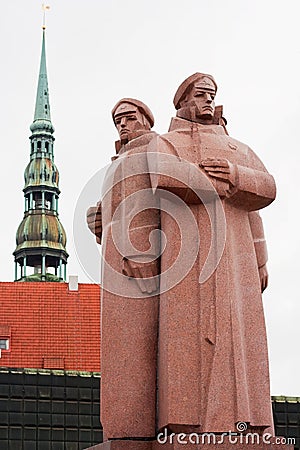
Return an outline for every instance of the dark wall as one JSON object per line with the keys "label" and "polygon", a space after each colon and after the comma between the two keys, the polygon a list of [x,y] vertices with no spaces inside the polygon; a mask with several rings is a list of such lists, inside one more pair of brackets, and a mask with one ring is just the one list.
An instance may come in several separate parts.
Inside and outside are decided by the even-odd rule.
{"label": "dark wall", "polygon": [[99,419],[100,415],[99,398],[99,375],[85,374],[89,376],[83,376],[76,373],[70,374],[58,371],[39,371],[11,369],[0,369],[0,450],[82,450],[102,441],[102,430]]}
{"label": "dark wall", "polygon": [[[60,371],[0,368],[0,450],[82,450],[101,442],[103,438],[101,425],[99,421],[100,413],[100,375],[95,373],[66,372]],[[300,450],[300,399],[295,399],[276,396],[273,400],[273,410],[275,427],[277,436],[297,438],[295,450]]]}
{"label": "dark wall", "polygon": [[295,450],[299,450],[300,448],[300,398],[274,397],[272,402],[274,422],[277,437],[278,436],[282,436],[286,438],[296,438]]}

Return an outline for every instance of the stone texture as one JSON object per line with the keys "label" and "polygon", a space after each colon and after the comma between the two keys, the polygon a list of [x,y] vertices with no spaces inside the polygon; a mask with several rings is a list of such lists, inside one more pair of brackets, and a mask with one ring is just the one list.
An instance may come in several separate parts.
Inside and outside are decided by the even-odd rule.
{"label": "stone texture", "polygon": [[[159,136],[150,131],[153,117],[148,107],[136,100],[124,99],[113,108],[113,118],[120,136],[114,161],[107,173],[105,187],[107,191],[98,210],[102,210],[101,227],[95,223],[94,230],[102,230],[104,260],[102,287],[102,376],[101,420],[106,438],[153,438],[163,427],[175,433],[208,432],[221,433],[233,430],[238,422],[245,422],[250,429],[260,431],[273,427],[270,396],[267,343],[261,294],[268,282],[267,255],[262,223],[258,211],[272,203],[276,193],[275,182],[255,153],[246,145],[228,135],[220,106],[216,108],[214,102],[217,86],[213,78],[206,74],[194,74],[182,83],[175,96],[174,103],[178,116],[172,119],[168,133]],[[164,234],[166,245],[160,256],[161,237],[154,233],[159,228]],[[146,194],[134,200],[132,196],[146,190]],[[179,269],[173,270],[181,256]],[[209,274],[203,276],[204,268]]]}
{"label": "stone texture", "polygon": [[[271,426],[272,422],[270,397],[267,344],[257,258],[254,248],[249,216],[250,212],[266,206],[273,200],[275,193],[274,181],[255,154],[245,145],[227,136],[222,126],[193,123],[181,118],[174,118],[168,133],[153,140],[150,145],[150,151],[179,157],[193,164],[199,165],[210,158],[230,159],[231,164],[237,165],[238,174],[242,174],[239,182],[231,193],[229,187],[215,185],[219,191],[226,220],[226,240],[223,254],[213,275],[203,284],[198,283],[200,270],[207,257],[211,241],[211,223],[205,204],[200,202],[188,205],[198,225],[201,242],[199,254],[188,275],[170,290],[160,294],[158,369],[158,429],[166,427],[175,432],[209,431],[222,432],[235,429],[235,423],[241,421],[250,423],[252,427]],[[161,227],[172,246],[167,246],[161,258],[161,287],[165,281],[164,273],[179,251],[178,232],[170,216],[161,211]],[[158,189],[173,190],[172,178],[156,176],[155,181]],[[194,184],[180,190],[174,185],[174,192],[186,199],[187,191],[201,183],[200,177]],[[182,228],[189,228],[188,217]],[[218,232],[218,222],[212,232]],[[196,152],[191,152],[190,148],[196,148]],[[187,174],[186,179],[193,178]]]}
{"label": "stone texture", "polygon": [[[158,314],[158,295],[150,297],[146,293],[151,290],[144,280],[147,275],[140,272],[150,270],[150,277],[157,268],[157,263],[147,265],[143,259],[141,263],[132,260],[133,254],[126,241],[128,231],[132,243],[141,253],[149,249],[148,234],[159,226],[159,210],[151,209],[139,214],[127,225],[125,218],[131,216],[131,210],[137,206],[139,201],[147,203],[147,198],[138,199],[123,206],[121,220],[116,219],[117,210],[121,201],[127,199],[141,189],[148,189],[148,195],[152,196],[146,150],[149,142],[157,135],[149,130],[154,121],[151,111],[142,102],[130,99],[122,99],[113,110],[113,117],[120,136],[120,142],[116,145],[117,153],[105,182],[107,193],[102,200],[102,220],[104,248],[105,262],[103,266],[102,289],[101,322],[102,333],[101,350],[102,379],[101,384],[101,421],[106,436],[110,439],[120,437],[155,437],[157,336]],[[140,173],[132,177],[127,177],[132,169],[131,158],[132,156]],[[123,276],[119,282],[119,294],[114,291],[117,282],[116,274],[125,274],[129,276]],[[116,240],[123,247],[121,252]],[[111,225],[114,220],[115,228]]]}

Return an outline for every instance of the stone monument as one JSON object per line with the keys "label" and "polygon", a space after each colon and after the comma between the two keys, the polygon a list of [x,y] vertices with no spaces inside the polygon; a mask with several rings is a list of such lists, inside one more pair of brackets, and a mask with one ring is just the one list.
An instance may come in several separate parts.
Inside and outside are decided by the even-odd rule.
{"label": "stone monument", "polygon": [[[116,145],[117,153],[107,173],[101,203],[88,211],[88,224],[100,243],[101,233],[103,248],[101,318],[101,417],[105,442],[92,448],[99,449],[158,450],[162,445],[166,450],[184,448],[266,449],[274,438],[269,381],[267,343],[261,294],[268,282],[266,245],[259,210],[269,205],[275,198],[275,182],[255,153],[247,146],[228,135],[221,107],[215,107],[216,83],[211,75],[196,73],[185,80],[175,93],[174,104],[178,114],[171,121],[168,133],[160,136],[151,131],[154,121],[150,108],[135,99],[122,99],[111,112],[121,140]],[[293,447],[281,444],[275,448],[288,450]]]}

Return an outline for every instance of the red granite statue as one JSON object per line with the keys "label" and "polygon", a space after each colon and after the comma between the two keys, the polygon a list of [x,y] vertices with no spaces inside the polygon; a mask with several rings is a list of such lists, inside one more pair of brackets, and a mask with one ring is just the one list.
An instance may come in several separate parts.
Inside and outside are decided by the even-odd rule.
{"label": "red granite statue", "polygon": [[[269,384],[267,344],[261,293],[267,287],[268,275],[266,267],[267,255],[262,224],[258,211],[273,202],[276,192],[274,180],[254,152],[247,146],[228,135],[221,107],[215,107],[216,83],[211,75],[196,73],[182,83],[173,99],[178,116],[172,119],[168,133],[160,136],[150,131],[154,121],[150,110],[141,102],[131,99],[122,99],[113,110],[113,118],[120,136],[117,146],[117,155],[108,171],[102,203],[88,210],[88,225],[103,244],[102,296],[101,387],[101,419],[106,439],[112,443],[110,448],[155,449],[147,441],[155,440],[158,433],[166,429],[168,433],[223,433],[236,430],[238,422],[245,423],[247,429],[261,434],[273,428]],[[172,269],[180,259],[182,275]],[[164,236],[155,233],[159,228]],[[212,263],[206,270],[208,259]]]}
{"label": "red granite statue", "polygon": [[[255,153],[246,145],[228,136],[220,108],[216,109],[214,100],[218,86],[210,75],[196,73],[183,82],[177,91],[174,100],[177,116],[171,122],[169,132],[152,141],[150,151],[162,154],[170,154],[196,165],[212,182],[221,199],[226,221],[226,236],[224,249],[215,271],[209,279],[201,284],[197,280],[209,249],[211,238],[211,226],[210,219],[203,202],[192,202],[189,206],[198,224],[200,237],[200,250],[195,262],[188,275],[168,292],[160,294],[158,364],[158,429],[166,427],[173,431],[222,432],[235,429],[237,422],[244,422],[251,428],[261,432],[268,427],[272,427],[267,344],[261,292],[267,284],[266,258],[261,221],[256,211],[269,205],[275,199],[275,182]],[[162,211],[161,216],[161,227],[164,231],[168,242],[174,240],[172,219]],[[156,188],[179,192],[166,177],[154,177]],[[174,247],[167,246],[161,258],[161,273],[173,257]],[[191,184],[178,195],[186,196]]]}
{"label": "red granite statue", "polygon": [[[153,115],[146,105],[136,99],[121,99],[113,109],[112,115],[121,140],[116,143],[117,155],[112,158],[113,162],[106,176],[105,187],[107,191],[98,206],[89,208],[87,216],[90,229],[96,235],[98,243],[102,239],[104,260],[102,269],[101,332],[101,420],[106,438],[155,436],[157,333],[158,295],[147,298],[147,293],[158,292],[158,279],[152,279],[153,274],[158,276],[157,256],[159,252],[158,245],[151,256],[143,254],[149,245],[148,237],[152,230],[159,229],[159,210],[154,208],[139,212],[130,224],[130,240],[137,249],[134,261],[131,249],[120,251],[115,243],[118,238],[127,239],[125,218],[140,201],[144,203],[138,209],[158,201],[152,193],[146,152],[148,144],[157,135],[150,130],[154,123]],[[134,205],[120,203],[138,190],[148,188],[148,192],[139,200],[134,199]],[[129,175],[132,159],[139,168],[139,172],[134,177]],[[121,220],[117,220],[116,211],[121,204],[122,211]],[[119,227],[113,234],[112,223]]]}

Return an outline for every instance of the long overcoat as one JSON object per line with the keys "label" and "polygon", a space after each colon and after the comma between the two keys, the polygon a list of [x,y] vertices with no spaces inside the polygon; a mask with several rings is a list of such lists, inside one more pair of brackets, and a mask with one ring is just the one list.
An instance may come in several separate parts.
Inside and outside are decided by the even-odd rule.
{"label": "long overcoat", "polygon": [[[167,134],[158,137],[151,141],[149,163],[153,191],[165,190],[179,196],[187,202],[198,226],[200,241],[199,252],[188,274],[171,288],[160,294],[159,307],[158,352],[158,430],[167,427],[173,431],[223,432],[236,431],[236,422],[246,422],[249,428],[264,429],[273,425],[270,396],[267,342],[258,267],[250,220],[252,212],[265,207],[274,200],[276,191],[274,180],[255,153],[246,145],[227,135],[221,125],[202,125],[178,118],[173,118]],[[201,169],[201,161],[211,157],[226,159],[237,166],[238,179],[235,188],[221,182],[214,184],[220,194],[225,220],[225,230],[219,230],[219,223],[213,223],[204,202],[196,200],[192,188],[198,189],[199,185],[192,173],[195,167]],[[173,217],[161,210],[161,227],[168,243],[161,257],[161,290],[170,285],[167,268],[175,261],[180,251],[181,242],[179,233]],[[215,270],[205,282],[199,283],[199,277],[207,259],[212,239],[212,233],[221,233],[224,239],[224,249]],[[186,172],[187,160],[193,168],[190,174],[185,175],[189,181],[186,187],[175,179],[174,168],[170,168],[173,177],[168,177],[168,161],[162,164],[165,155],[174,155],[178,161],[178,174]],[[153,154],[162,157],[157,164],[153,163]],[[188,215],[183,227],[188,230],[190,219]],[[193,241],[190,247],[182,250],[191,252]]]}
{"label": "long overcoat", "polygon": [[156,291],[150,297],[146,291],[143,292],[133,278],[124,275],[126,260],[138,259],[141,255],[156,261],[159,248],[148,241],[152,231],[159,229],[159,214],[152,191],[147,160],[147,145],[157,135],[153,132],[146,132],[130,140],[126,145],[120,146],[118,154],[109,168],[105,180],[101,205],[102,215],[102,252],[103,256],[101,290],[101,406],[100,417],[103,427],[105,439],[136,437],[155,437],[156,403],[158,296]]}

